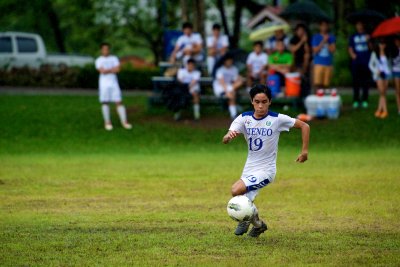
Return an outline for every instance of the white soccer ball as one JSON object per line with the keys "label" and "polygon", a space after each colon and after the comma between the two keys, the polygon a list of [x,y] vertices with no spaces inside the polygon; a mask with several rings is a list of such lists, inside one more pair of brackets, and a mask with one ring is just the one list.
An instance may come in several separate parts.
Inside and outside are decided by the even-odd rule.
{"label": "white soccer ball", "polygon": [[250,220],[254,213],[254,207],[252,201],[247,197],[243,195],[239,196],[236,196],[231,199],[228,203],[227,208],[228,215],[234,220],[239,221],[246,221]]}

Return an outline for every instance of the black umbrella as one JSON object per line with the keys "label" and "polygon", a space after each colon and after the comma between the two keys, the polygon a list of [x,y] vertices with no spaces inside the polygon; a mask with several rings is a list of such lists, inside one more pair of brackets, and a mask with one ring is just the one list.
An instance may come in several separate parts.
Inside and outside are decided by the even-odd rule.
{"label": "black umbrella", "polygon": [[376,11],[367,9],[363,9],[352,13],[347,16],[346,19],[351,23],[362,22],[366,24],[378,24],[383,21],[386,17],[382,14]]}
{"label": "black umbrella", "polygon": [[311,22],[326,21],[331,22],[331,20],[329,16],[313,2],[309,0],[305,0],[303,1],[298,1],[294,3],[289,5],[280,15],[282,17],[288,19],[295,19],[300,20],[306,22]]}

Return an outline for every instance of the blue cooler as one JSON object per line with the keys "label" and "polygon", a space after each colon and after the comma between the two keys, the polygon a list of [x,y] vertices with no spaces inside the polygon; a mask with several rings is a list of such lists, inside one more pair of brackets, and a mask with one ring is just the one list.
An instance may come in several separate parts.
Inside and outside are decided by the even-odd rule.
{"label": "blue cooler", "polygon": [[281,92],[280,87],[281,87],[280,82],[280,76],[277,74],[269,74],[267,80],[267,86],[271,89],[272,97],[274,97],[280,93]]}

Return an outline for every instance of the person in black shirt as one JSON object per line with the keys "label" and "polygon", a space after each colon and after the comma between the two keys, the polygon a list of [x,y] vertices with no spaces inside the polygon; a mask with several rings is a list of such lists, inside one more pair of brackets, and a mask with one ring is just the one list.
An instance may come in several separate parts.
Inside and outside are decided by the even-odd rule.
{"label": "person in black shirt", "polygon": [[301,74],[301,97],[305,97],[309,94],[311,90],[310,81],[310,66],[311,58],[312,52],[311,54],[310,36],[309,31],[306,25],[301,23],[295,27],[294,34],[290,41],[290,51],[292,52],[294,59],[294,64],[295,70]]}

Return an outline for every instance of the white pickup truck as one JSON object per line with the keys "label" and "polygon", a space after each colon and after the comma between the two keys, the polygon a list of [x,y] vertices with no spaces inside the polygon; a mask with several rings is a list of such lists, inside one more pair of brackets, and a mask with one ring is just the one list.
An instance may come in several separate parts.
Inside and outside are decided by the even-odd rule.
{"label": "white pickup truck", "polygon": [[48,65],[54,68],[76,66],[83,66],[87,64],[93,64],[95,59],[89,56],[70,55],[60,54],[48,55],[42,37],[37,34],[18,32],[0,32],[0,68],[10,69],[14,67],[18,68],[26,66],[30,68],[36,69],[43,65]]}

